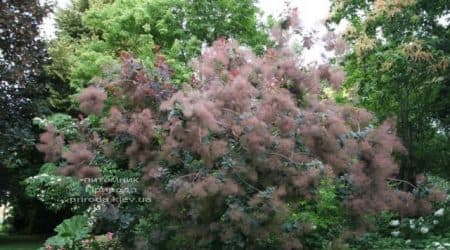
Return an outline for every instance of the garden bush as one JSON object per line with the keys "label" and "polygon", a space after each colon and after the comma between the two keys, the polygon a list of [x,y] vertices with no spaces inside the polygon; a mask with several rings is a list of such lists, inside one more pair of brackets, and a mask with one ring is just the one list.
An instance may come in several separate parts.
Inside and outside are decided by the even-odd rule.
{"label": "garden bush", "polygon": [[[299,60],[300,55],[290,49],[291,34],[299,32],[300,26],[294,9],[292,17],[271,31],[276,45],[260,57],[231,39],[219,39],[203,50],[202,55],[191,63],[195,71],[190,83],[177,88],[171,84],[171,71],[162,55],[158,55],[154,70],[148,73],[129,52],[121,52],[122,66],[115,80],[100,80],[79,93],[80,110],[79,137],[61,144],[62,132],[49,127],[38,146],[48,160],[59,164],[58,172],[66,176],[76,176],[83,182],[106,175],[114,168],[116,173],[139,174],[141,178],[134,193],[106,192],[95,195],[108,198],[143,195],[153,202],[139,204],[124,202],[98,204],[110,214],[94,223],[117,231],[123,245],[139,249],[280,249],[292,249],[328,247],[340,244],[356,233],[366,230],[368,218],[383,212],[395,212],[404,217],[433,213],[433,203],[445,198],[436,190],[424,192],[408,192],[397,189],[392,183],[402,182],[394,178],[399,171],[393,155],[407,153],[397,137],[393,118],[386,120],[376,127],[369,111],[347,105],[338,105],[325,94],[324,87],[338,89],[344,78],[342,70],[335,64],[305,65]],[[336,36],[328,35],[327,46],[342,54],[341,43]],[[105,187],[116,185],[126,188],[130,183],[108,183]]]}
{"label": "garden bush", "polygon": [[393,248],[404,249],[437,249],[441,250],[450,248],[449,220],[450,218],[449,208],[450,210],[449,182],[444,179],[434,176],[428,176],[427,181],[414,189],[415,191],[422,190],[426,192],[431,189],[438,188],[441,190],[447,190],[446,199],[435,204],[435,208],[433,213],[423,216],[407,217],[403,217],[394,212],[385,212],[372,217],[374,227],[357,238],[350,239],[350,247],[356,249],[366,249],[370,248],[381,249]]}

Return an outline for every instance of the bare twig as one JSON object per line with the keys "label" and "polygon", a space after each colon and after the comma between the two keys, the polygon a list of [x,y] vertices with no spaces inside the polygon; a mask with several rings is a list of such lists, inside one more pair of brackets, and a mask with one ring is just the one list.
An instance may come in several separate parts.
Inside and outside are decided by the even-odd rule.
{"label": "bare twig", "polygon": [[413,188],[417,188],[417,186],[416,186],[411,183],[407,181],[393,178],[387,178],[387,180],[401,182],[409,185],[413,187]]}

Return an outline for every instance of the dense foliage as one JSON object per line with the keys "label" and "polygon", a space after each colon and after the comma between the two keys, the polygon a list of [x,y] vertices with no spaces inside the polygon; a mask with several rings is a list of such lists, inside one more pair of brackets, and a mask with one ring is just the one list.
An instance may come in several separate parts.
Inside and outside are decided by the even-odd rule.
{"label": "dense foliage", "polygon": [[[334,0],[330,22],[351,21],[343,38],[331,31],[322,35],[321,26],[314,31],[305,30],[298,18],[299,10],[286,7],[286,15],[279,20],[269,17],[266,25],[262,23],[254,0],[73,0],[69,8],[56,10],[57,36],[45,45],[38,35],[38,28],[49,7],[36,1],[2,1],[0,21],[0,80],[2,116],[0,120],[0,202],[12,205],[12,229],[30,233],[55,231],[40,249],[314,249],[445,249],[450,247],[449,181],[436,176],[446,177],[450,149],[448,141],[448,5],[447,1],[397,0],[360,1]],[[304,57],[323,45],[327,51],[316,64]]]}
{"label": "dense foliage", "polygon": [[42,218],[46,216],[53,218],[59,217],[45,210],[44,206],[37,201],[26,197],[24,187],[21,183],[24,179],[37,173],[43,159],[35,147],[35,143],[41,131],[33,126],[32,118],[44,114],[48,111],[46,99],[48,95],[44,71],[44,67],[48,62],[48,57],[44,41],[39,34],[39,29],[43,19],[50,10],[50,6],[44,1],[0,1],[0,108],[1,112],[0,121],[0,204],[9,203],[13,208],[11,212],[13,216],[9,222],[12,230],[29,232],[50,231],[59,222],[52,219],[44,221]]}
{"label": "dense foliage", "polygon": [[196,1],[174,0],[167,1],[147,0],[89,1],[85,0],[74,1],[73,7],[57,12],[57,23],[60,30],[57,39],[51,47],[50,52],[54,60],[49,70],[65,81],[70,81],[70,84],[77,92],[89,84],[94,77],[103,77],[109,75],[103,70],[119,61],[119,51],[124,50],[132,52],[147,67],[153,66],[157,54],[162,51],[175,74],[173,80],[179,83],[190,80],[192,72],[185,63],[200,53],[202,42],[209,44],[220,37],[232,37],[251,46],[260,53],[268,41],[267,37],[257,19],[258,10],[254,5],[254,0],[234,1]]}
{"label": "dense foliage", "polygon": [[42,83],[39,79],[45,62],[46,56],[44,45],[39,36],[39,26],[47,10],[45,6],[41,6],[38,1],[17,2],[15,1],[1,1],[0,6],[1,15],[0,30],[0,89],[1,93],[0,100],[0,108],[2,112],[0,123],[1,132],[0,137],[1,142],[0,147],[1,168],[18,166],[26,164],[17,159],[23,159],[24,157],[17,155],[27,148],[33,148],[34,136],[31,119],[35,116],[39,114],[38,108],[38,104],[43,98],[43,93],[39,91],[43,89]]}
{"label": "dense foliage", "polygon": [[[139,183],[109,183],[104,187],[136,188],[136,192],[105,192],[95,194],[103,198],[136,196],[142,194],[153,202],[140,206],[124,202],[110,202],[99,204],[109,215],[110,226],[102,225],[102,219],[96,220],[96,226],[113,228],[123,235],[122,242],[141,249],[154,248],[276,248],[296,249],[316,244],[308,235],[316,229],[326,231],[333,221],[321,220],[320,215],[335,213],[337,223],[343,223],[338,232],[329,231],[330,235],[338,237],[345,229],[349,232],[364,228],[367,217],[383,211],[395,211],[403,216],[432,213],[432,203],[446,198],[436,190],[410,193],[398,190],[387,181],[401,181],[393,178],[399,171],[392,154],[405,152],[395,133],[395,123],[387,119],[378,127],[373,126],[372,115],[365,110],[345,105],[338,105],[324,94],[324,85],[338,89],[343,80],[343,73],[336,65],[302,66],[298,55],[289,49],[290,31],[301,31],[295,9],[287,24],[272,28],[275,46],[260,57],[233,39],[219,39],[203,50],[202,56],[192,62],[194,73],[191,82],[178,89],[171,82],[171,72],[164,58],[159,55],[153,72],[147,72],[128,52],[121,52],[122,66],[114,79],[98,80],[78,95],[79,107],[87,116],[78,123],[78,137],[70,141],[64,141],[63,132],[51,125],[42,136],[38,149],[46,154],[46,159],[60,165],[59,172],[65,175],[79,177],[87,188],[96,177],[122,172],[129,168],[143,178]],[[328,44],[336,44],[336,36],[329,36]],[[136,214],[145,214],[144,218],[137,218]],[[67,150],[63,148],[64,142],[68,142]]]}
{"label": "dense foliage", "polygon": [[359,103],[373,112],[382,119],[394,113],[398,119],[399,134],[409,153],[402,158],[401,177],[412,180],[415,175],[425,170],[441,175],[448,175],[450,149],[449,136],[449,93],[450,85],[449,72],[450,52],[448,47],[449,41],[449,1],[428,1],[424,0],[398,1],[379,0],[375,1],[347,1],[335,0],[333,4],[332,21],[338,22],[344,19],[350,21],[350,26],[345,38],[352,43],[353,51],[345,61],[347,77],[346,89],[357,89]]}

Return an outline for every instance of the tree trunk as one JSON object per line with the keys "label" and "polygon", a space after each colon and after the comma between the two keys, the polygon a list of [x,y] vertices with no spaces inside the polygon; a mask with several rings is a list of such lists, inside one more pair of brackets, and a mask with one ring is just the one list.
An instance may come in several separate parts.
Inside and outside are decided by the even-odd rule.
{"label": "tree trunk", "polygon": [[[404,145],[408,153],[402,157],[400,169],[400,178],[408,181],[411,182],[415,181],[413,179],[416,174],[416,170],[414,167],[412,160],[413,151],[412,146],[412,130],[411,125],[409,121],[409,111],[410,107],[409,98],[409,89],[407,85],[401,90],[403,91],[401,99],[400,111],[401,123],[401,130],[400,134],[403,140]],[[403,184],[402,189],[407,189],[412,188],[409,186]]]}

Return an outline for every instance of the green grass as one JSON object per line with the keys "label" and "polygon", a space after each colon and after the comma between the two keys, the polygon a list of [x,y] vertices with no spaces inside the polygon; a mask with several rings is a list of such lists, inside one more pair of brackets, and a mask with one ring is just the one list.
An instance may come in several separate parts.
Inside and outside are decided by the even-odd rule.
{"label": "green grass", "polygon": [[0,250],[35,250],[41,247],[45,241],[46,237],[45,236],[33,235],[0,235]]}

